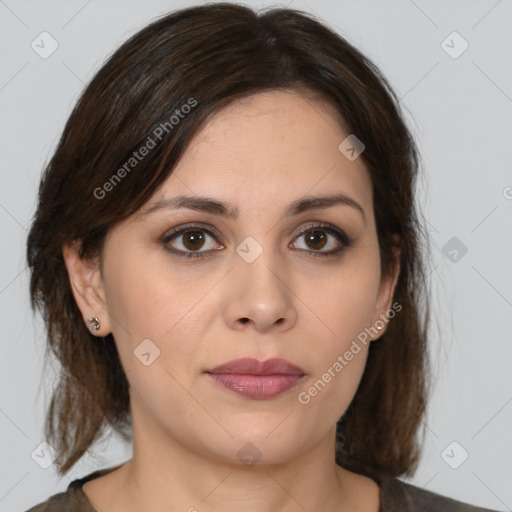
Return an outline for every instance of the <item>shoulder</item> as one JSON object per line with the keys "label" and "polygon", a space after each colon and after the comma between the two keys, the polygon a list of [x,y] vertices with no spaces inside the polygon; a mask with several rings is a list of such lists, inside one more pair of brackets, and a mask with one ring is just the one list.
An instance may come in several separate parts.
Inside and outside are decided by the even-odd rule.
{"label": "shoulder", "polygon": [[380,476],[378,480],[381,487],[381,507],[379,512],[430,512],[434,511],[439,512],[498,512],[493,510],[474,506],[470,504],[446,497],[439,494],[402,481],[397,478],[386,476]]}
{"label": "shoulder", "polygon": [[45,501],[38,504],[34,506],[25,512],[45,512],[49,511],[56,512],[61,510],[64,511],[67,506],[65,493],[64,492],[53,495]]}
{"label": "shoulder", "polygon": [[90,480],[104,475],[118,468],[119,465],[116,466],[97,470],[81,478],[76,479],[70,482],[66,490],[53,495],[46,500],[34,506],[25,512],[97,512],[94,508],[82,489],[83,484]]}

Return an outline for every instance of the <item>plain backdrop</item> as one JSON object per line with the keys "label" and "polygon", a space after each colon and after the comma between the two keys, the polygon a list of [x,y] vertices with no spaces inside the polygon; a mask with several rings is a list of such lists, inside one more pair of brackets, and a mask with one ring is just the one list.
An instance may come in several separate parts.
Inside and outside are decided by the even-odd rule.
{"label": "plain backdrop", "polygon": [[[239,2],[258,7],[281,5],[313,12],[366,54],[381,68],[398,94],[422,154],[424,169],[418,188],[418,202],[423,207],[433,245],[429,278],[436,321],[431,332],[431,356],[435,373],[435,386],[426,420],[426,437],[420,466],[411,483],[463,501],[502,511],[512,509],[512,376],[512,273],[510,267],[512,248],[512,168],[510,163],[512,100],[512,2],[508,0],[453,1],[397,0],[383,2],[312,0],[308,3]],[[43,419],[55,373],[48,367],[43,374],[44,333],[40,317],[34,317],[28,304],[28,276],[25,260],[25,239],[34,209],[41,170],[50,157],[78,95],[111,52],[134,33],[156,17],[191,3],[167,0],[119,1],[80,0],[33,2],[17,0],[0,0],[0,36],[1,44],[0,91],[1,147],[0,226],[1,232],[0,277],[1,364],[0,371],[0,511],[23,511],[67,487],[70,481],[96,469],[124,461],[131,456],[130,447],[108,435],[62,479],[57,477],[53,465],[43,469],[34,455],[44,450]],[[41,37],[47,38],[46,52],[59,45],[46,59],[32,48]]]}

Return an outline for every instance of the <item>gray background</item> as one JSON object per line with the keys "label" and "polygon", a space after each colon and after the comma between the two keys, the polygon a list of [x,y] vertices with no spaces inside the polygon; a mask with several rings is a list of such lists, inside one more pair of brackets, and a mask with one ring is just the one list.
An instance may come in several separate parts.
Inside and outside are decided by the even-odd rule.
{"label": "gray background", "polygon": [[[389,0],[385,2],[311,0],[309,4],[300,1],[280,4],[314,12],[375,61],[399,95],[422,154],[425,170],[418,192],[433,243],[430,281],[437,323],[433,324],[431,344],[436,384],[426,420],[427,432],[420,468],[411,480],[413,484],[460,500],[502,511],[512,509],[512,444],[510,437],[512,418],[511,338],[512,326],[512,278],[509,264],[512,251],[512,178],[510,158],[512,99],[512,4],[511,0],[451,1]],[[2,356],[0,360],[0,511],[22,511],[66,488],[70,481],[96,469],[126,460],[132,451],[115,438],[106,437],[62,479],[56,477],[52,464],[45,470],[34,459],[45,462],[42,425],[54,374],[42,367],[44,336],[41,319],[32,315],[28,302],[28,277],[24,256],[25,237],[34,208],[40,172],[56,145],[66,119],[83,86],[115,48],[158,15],[188,4],[184,2],[147,0],[143,2],[83,0],[33,2],[0,0],[0,31],[2,63],[0,70],[1,159],[0,214],[1,242],[0,303]],[[45,30],[59,43],[56,51],[44,60],[30,45]],[[270,2],[240,2],[262,7]],[[463,39],[449,35],[456,30]],[[466,40],[469,47],[459,55]],[[468,251],[461,258],[463,245]]]}

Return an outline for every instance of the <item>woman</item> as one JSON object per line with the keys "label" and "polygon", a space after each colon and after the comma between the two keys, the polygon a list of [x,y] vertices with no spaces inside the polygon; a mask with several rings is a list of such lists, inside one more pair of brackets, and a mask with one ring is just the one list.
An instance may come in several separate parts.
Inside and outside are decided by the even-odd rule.
{"label": "woman", "polygon": [[64,476],[109,425],[133,444],[133,457],[125,463],[86,475],[30,511],[281,510],[395,511],[400,510],[483,511],[400,481],[399,475],[412,475],[418,463],[420,447],[417,435],[426,406],[429,383],[426,353],[429,312],[421,244],[425,236],[413,198],[420,159],[393,92],[374,64],[346,41],[306,13],[281,8],[258,14],[246,7],[221,3],[179,10],[147,26],[118,49],[89,84],[70,117],[56,151],[42,177],[38,209],[27,242],[33,306],[39,306],[46,320],[49,347],[62,363],[61,380],[54,393],[46,421],[46,439],[56,449],[58,473]]}

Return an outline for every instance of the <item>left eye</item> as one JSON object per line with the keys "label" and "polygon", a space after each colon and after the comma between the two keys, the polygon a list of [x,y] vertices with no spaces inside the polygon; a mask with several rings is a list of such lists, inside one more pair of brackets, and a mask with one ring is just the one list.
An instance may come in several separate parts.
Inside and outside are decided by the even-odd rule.
{"label": "left eye", "polygon": [[337,252],[341,244],[349,245],[348,240],[343,240],[344,235],[332,229],[321,226],[313,226],[301,232],[301,233],[297,238],[297,240],[303,239],[306,246],[297,246],[297,242],[294,243],[295,248],[301,249],[310,252],[317,252],[321,250],[325,253],[332,253]]}

